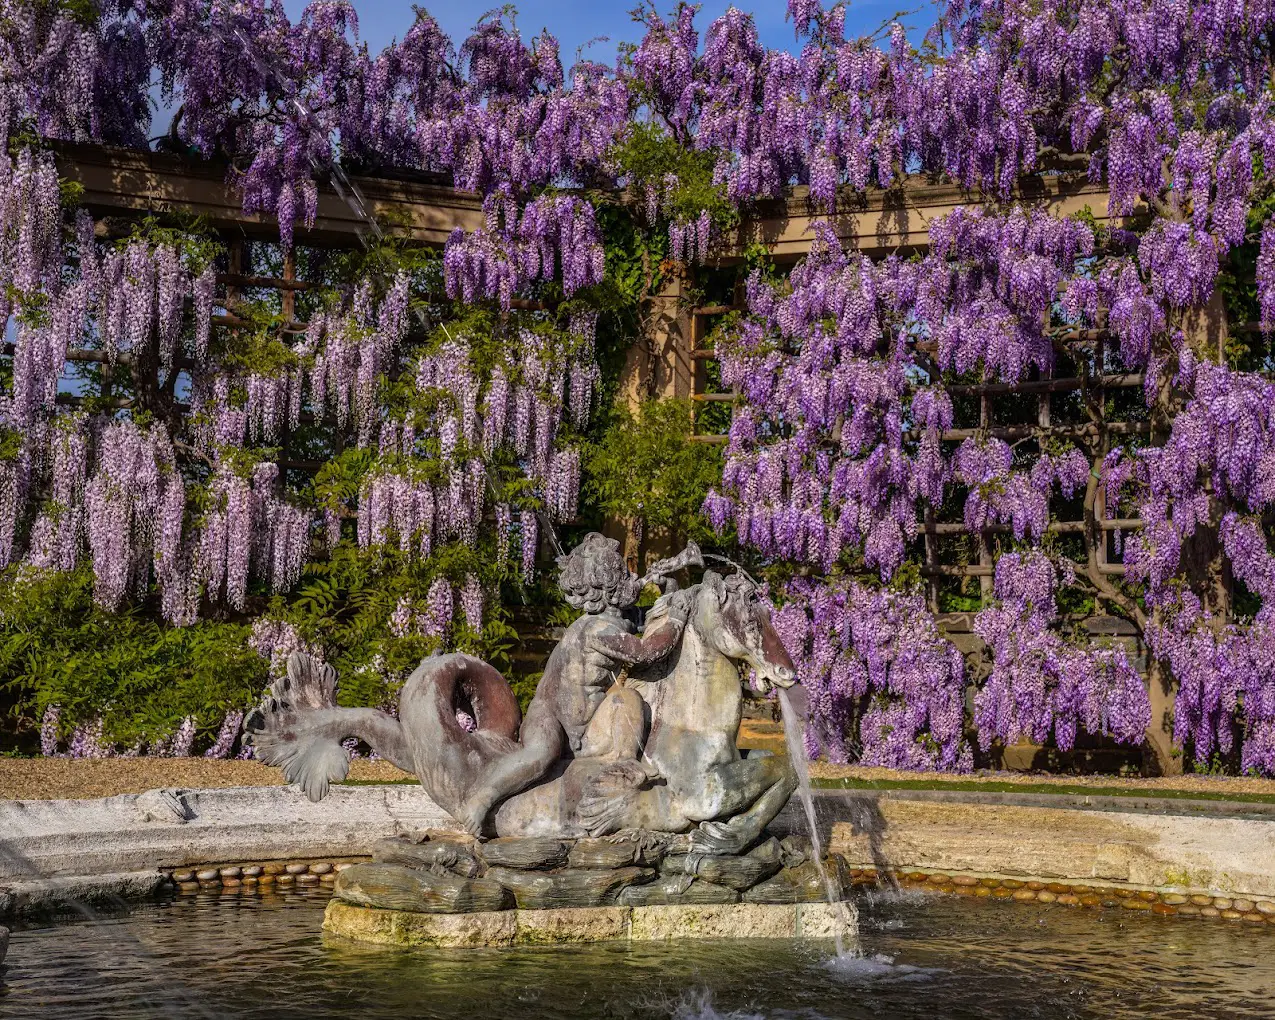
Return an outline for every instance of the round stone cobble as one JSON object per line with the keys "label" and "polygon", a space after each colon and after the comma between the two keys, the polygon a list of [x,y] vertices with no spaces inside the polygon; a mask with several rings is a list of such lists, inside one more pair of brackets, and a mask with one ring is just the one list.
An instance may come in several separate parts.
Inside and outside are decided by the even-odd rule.
{"label": "round stone cobble", "polygon": [[276,884],[280,886],[290,886],[294,884],[296,880],[294,874],[284,874],[276,876]]}
{"label": "round stone cobble", "polygon": [[1059,883],[1049,883],[1046,887],[1048,891],[1057,895],[1075,895],[1075,890],[1073,887]]}
{"label": "round stone cobble", "polygon": [[1160,898],[1157,892],[1146,890],[1137,892],[1138,897],[1149,902],[1154,902]]}
{"label": "round stone cobble", "polygon": [[1242,920],[1243,914],[1231,908],[1227,908],[1220,911],[1222,918],[1228,920]]}
{"label": "round stone cobble", "polygon": [[296,876],[308,871],[310,865],[303,863],[295,862],[285,865],[285,872],[290,875]]}
{"label": "round stone cobble", "polygon": [[1044,883],[1037,881],[1030,881],[1026,883],[1026,887],[1030,890],[1037,892],[1047,889]]}
{"label": "round stone cobble", "polygon": [[1237,898],[1232,901],[1232,908],[1242,914],[1251,913],[1255,911],[1255,903],[1251,900]]}
{"label": "round stone cobble", "polygon": [[185,894],[190,894],[198,892],[200,888],[200,883],[193,881],[188,881],[184,882],[181,882],[178,887],[181,892]]}
{"label": "round stone cobble", "polygon": [[1080,897],[1070,893],[1058,894],[1057,901],[1059,904],[1070,907],[1075,907],[1079,906],[1081,902]]}
{"label": "round stone cobble", "polygon": [[1096,908],[1100,906],[1102,901],[1098,896],[1092,893],[1088,893],[1080,897],[1080,904],[1085,907],[1090,908]]}
{"label": "round stone cobble", "polygon": [[1014,891],[1008,888],[1001,887],[992,890],[992,897],[999,899],[1009,899],[1013,897]]}
{"label": "round stone cobble", "polygon": [[957,875],[952,878],[953,885],[964,887],[971,887],[978,884],[978,879],[972,876],[962,875]]}
{"label": "round stone cobble", "polygon": [[1254,911],[1243,913],[1243,920],[1256,923],[1265,923],[1267,918],[1263,915]]}
{"label": "round stone cobble", "polygon": [[1136,910],[1150,910],[1151,903],[1136,897],[1131,897],[1119,902],[1122,909]]}
{"label": "round stone cobble", "polygon": [[1160,898],[1163,903],[1175,906],[1183,905],[1188,903],[1188,899],[1185,895],[1173,893],[1165,893]]}
{"label": "round stone cobble", "polygon": [[237,888],[241,886],[241,881],[238,877],[230,876],[222,878],[222,885],[226,888]]}
{"label": "round stone cobble", "polygon": [[283,874],[285,871],[285,865],[280,862],[270,862],[262,865],[263,874],[267,875],[276,876]]}
{"label": "round stone cobble", "polygon": [[1175,906],[1161,902],[1156,902],[1150,905],[1152,912],[1162,916],[1170,916],[1175,915],[1178,911]]}
{"label": "round stone cobble", "polygon": [[1220,916],[1220,911],[1216,908],[1212,906],[1204,906],[1199,908],[1200,916],[1212,918],[1216,918]]}
{"label": "round stone cobble", "polygon": [[334,869],[337,873],[343,871],[353,866],[353,862],[340,862],[335,865]]}
{"label": "round stone cobble", "polygon": [[1190,902],[1195,905],[1201,907],[1211,907],[1213,904],[1213,897],[1200,894],[1192,894],[1190,897]]}
{"label": "round stone cobble", "polygon": [[1059,899],[1058,895],[1046,889],[1043,889],[1036,893],[1036,899],[1042,903],[1051,903],[1055,902]]}
{"label": "round stone cobble", "polygon": [[220,876],[217,869],[207,869],[197,872],[196,877],[199,882],[211,882],[217,880]]}
{"label": "round stone cobble", "polygon": [[195,873],[191,870],[179,870],[172,873],[171,877],[174,882],[179,884],[184,883],[188,883],[195,880]]}
{"label": "round stone cobble", "polygon": [[1256,911],[1267,915],[1275,916],[1275,902],[1267,900],[1258,900],[1255,904]]}
{"label": "round stone cobble", "polygon": [[242,870],[236,866],[224,867],[219,869],[219,874],[223,879],[230,878],[239,879],[242,875]]}
{"label": "round stone cobble", "polygon": [[1014,891],[1012,897],[1015,901],[1024,902],[1036,899],[1036,893],[1029,889],[1023,888]]}
{"label": "round stone cobble", "polygon": [[1233,902],[1230,898],[1224,897],[1215,897],[1212,902],[1212,905],[1218,909],[1223,911],[1233,908]]}
{"label": "round stone cobble", "polygon": [[1001,881],[1001,885],[1005,888],[1015,890],[1023,888],[1024,884],[1020,881],[1011,879],[1006,879]]}
{"label": "round stone cobble", "polygon": [[319,862],[310,865],[309,872],[315,875],[323,875],[331,872],[333,867],[330,862]]}
{"label": "round stone cobble", "polygon": [[251,866],[245,866],[242,870],[244,877],[260,878],[263,873],[263,869],[261,866],[253,865]]}
{"label": "round stone cobble", "polygon": [[319,876],[309,873],[301,873],[296,876],[296,882],[301,885],[316,885],[319,881]]}
{"label": "round stone cobble", "polygon": [[999,880],[986,877],[979,880],[981,885],[990,889],[998,888],[1001,884]]}
{"label": "round stone cobble", "polygon": [[1201,913],[1201,908],[1193,903],[1186,903],[1176,907],[1179,915],[1186,916],[1199,916]]}
{"label": "round stone cobble", "polygon": [[973,895],[978,898],[987,898],[992,896],[994,890],[984,885],[980,885],[973,888]]}

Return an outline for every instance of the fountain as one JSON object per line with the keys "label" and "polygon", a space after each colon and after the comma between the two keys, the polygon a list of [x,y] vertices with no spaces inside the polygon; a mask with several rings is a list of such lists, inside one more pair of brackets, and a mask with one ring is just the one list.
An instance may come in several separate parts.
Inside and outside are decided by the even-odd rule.
{"label": "fountain", "polygon": [[[839,951],[854,928],[847,865],[820,846],[801,747],[800,722],[784,699],[791,753],[787,758],[736,747],[743,702],[741,669],[747,666],[765,687],[786,691],[797,678],[753,582],[742,571],[724,577],[712,571],[685,591],[668,581],[675,570],[704,563],[694,545],[639,580],[629,572],[615,541],[594,533],[558,562],[566,600],[585,611],[556,646],[524,719],[505,679],[489,664],[466,654],[437,655],[424,660],[403,687],[398,718],[380,711],[337,707],[335,671],[298,652],[289,659],[287,672],[245,724],[260,759],[277,766],[314,801],[349,768],[342,741],[354,736],[418,778],[433,800],[456,820],[457,828],[378,842],[372,860],[341,872],[327,919],[328,929],[371,940],[473,945],[677,934],[833,936]],[[667,589],[650,612],[640,637],[622,615],[649,579]],[[767,831],[795,792],[800,792],[812,838]],[[458,712],[476,721],[471,729],[460,724]]]}

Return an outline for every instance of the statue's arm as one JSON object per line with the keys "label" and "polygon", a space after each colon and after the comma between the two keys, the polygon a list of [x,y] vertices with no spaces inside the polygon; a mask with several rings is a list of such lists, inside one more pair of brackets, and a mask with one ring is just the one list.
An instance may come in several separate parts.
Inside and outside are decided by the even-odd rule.
{"label": "statue's arm", "polygon": [[642,636],[616,631],[612,631],[590,635],[589,642],[591,647],[621,665],[641,667],[650,665],[664,658],[680,641],[684,627],[683,622],[670,617],[664,619]]}

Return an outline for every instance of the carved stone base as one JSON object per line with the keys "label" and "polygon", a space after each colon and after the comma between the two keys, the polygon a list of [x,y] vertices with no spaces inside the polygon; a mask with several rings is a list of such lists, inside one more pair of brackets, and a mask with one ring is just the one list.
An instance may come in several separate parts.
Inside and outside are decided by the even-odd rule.
{"label": "carved stone base", "polygon": [[[450,833],[427,833],[411,839],[401,837],[379,841],[373,848],[374,863],[353,866],[336,877],[335,898],[359,907],[425,913],[476,913],[511,909],[534,910],[620,906],[631,907],[737,904],[791,904],[826,901],[829,892],[811,855],[810,843],[792,835],[783,841],[767,836],[742,855],[718,855],[693,850],[686,836],[641,832],[611,839],[505,838],[483,843]],[[824,863],[834,899],[844,899],[852,883],[843,858],[829,854]]]}
{"label": "carved stone base", "polygon": [[445,914],[375,909],[332,900],[325,911],[324,929],[333,934],[363,942],[410,947],[469,948],[582,943],[604,941],[656,941],[693,938],[832,938],[835,934],[851,935],[846,915],[839,907],[825,903],[775,904],[738,903],[687,905],[627,906],[490,911],[464,914]]}

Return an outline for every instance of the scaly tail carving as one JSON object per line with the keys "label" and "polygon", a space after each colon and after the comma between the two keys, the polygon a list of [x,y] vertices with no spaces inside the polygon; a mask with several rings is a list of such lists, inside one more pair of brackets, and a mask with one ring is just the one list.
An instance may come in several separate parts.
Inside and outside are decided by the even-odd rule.
{"label": "scaly tail carving", "polygon": [[397,719],[379,710],[339,708],[335,701],[337,674],[332,666],[323,664],[303,653],[295,652],[288,659],[286,676],[275,680],[263,701],[245,720],[244,729],[252,739],[255,756],[266,764],[280,766],[289,783],[299,785],[310,800],[318,802],[327,794],[330,783],[344,780],[349,770],[349,755],[340,742],[350,736],[360,737],[376,749],[379,754],[401,768],[412,768]]}

